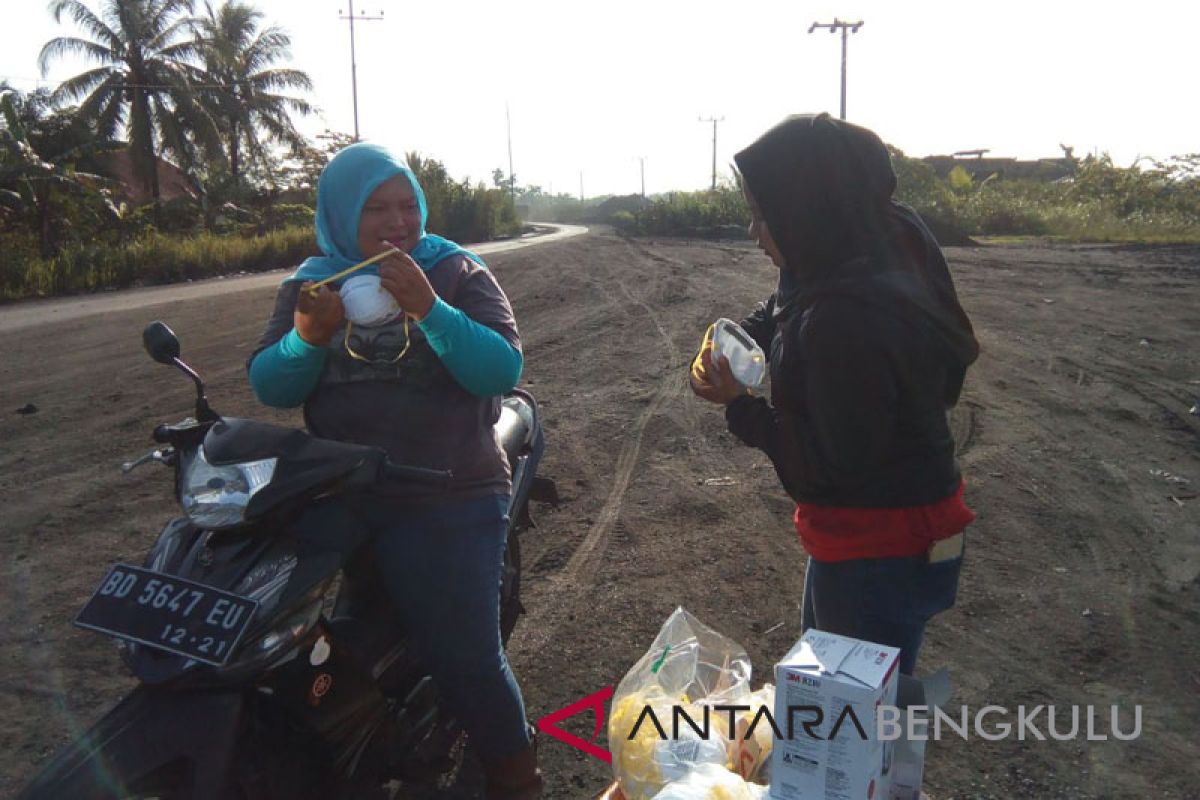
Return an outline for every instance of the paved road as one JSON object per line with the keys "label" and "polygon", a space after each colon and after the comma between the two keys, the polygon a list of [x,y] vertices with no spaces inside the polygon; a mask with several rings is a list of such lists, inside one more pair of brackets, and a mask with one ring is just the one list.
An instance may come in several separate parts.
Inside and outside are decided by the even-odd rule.
{"label": "paved road", "polygon": [[[291,268],[228,278],[215,278],[179,284],[132,289],[87,296],[28,301],[0,308],[0,333],[79,318],[95,314],[146,307],[199,297],[225,294],[277,285]],[[473,252],[483,255],[528,247],[581,235],[587,233],[587,227],[538,223],[539,228],[552,230],[523,236],[518,239],[467,245]]]}

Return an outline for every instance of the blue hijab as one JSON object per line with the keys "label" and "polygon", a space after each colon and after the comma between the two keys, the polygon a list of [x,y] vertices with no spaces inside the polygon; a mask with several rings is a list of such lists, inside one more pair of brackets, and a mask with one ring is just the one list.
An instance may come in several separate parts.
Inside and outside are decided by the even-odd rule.
{"label": "blue hijab", "polygon": [[[480,257],[443,237],[425,232],[428,210],[421,186],[410,169],[380,146],[366,143],[355,143],[338,152],[325,167],[318,182],[315,225],[317,244],[324,255],[308,258],[286,281],[318,281],[329,277],[365,259],[358,245],[358,231],[361,212],[369,197],[382,183],[400,174],[404,175],[412,186],[421,214],[421,237],[417,245],[409,254],[422,269],[427,271],[449,256],[460,254],[487,268]],[[378,264],[374,264],[352,274],[378,274]]]}

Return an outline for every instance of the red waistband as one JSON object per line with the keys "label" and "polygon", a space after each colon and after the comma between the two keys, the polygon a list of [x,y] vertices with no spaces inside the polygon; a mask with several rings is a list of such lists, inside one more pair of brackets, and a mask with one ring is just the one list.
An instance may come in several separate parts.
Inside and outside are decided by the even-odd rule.
{"label": "red waistband", "polygon": [[797,504],[793,521],[806,551],[819,561],[842,561],[851,559],[911,556],[926,552],[933,542],[959,533],[976,518],[964,501],[965,480],[953,495],[928,505],[897,508],[860,508],[824,506],[802,503]]}

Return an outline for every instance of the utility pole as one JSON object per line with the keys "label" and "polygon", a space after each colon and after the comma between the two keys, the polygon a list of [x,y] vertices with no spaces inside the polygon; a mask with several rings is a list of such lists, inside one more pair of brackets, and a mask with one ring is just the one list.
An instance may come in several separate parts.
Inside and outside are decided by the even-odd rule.
{"label": "utility pole", "polygon": [[580,184],[580,190],[579,190],[581,206],[583,205],[585,201],[583,175],[583,171],[580,171],[579,176]]}
{"label": "utility pole", "polygon": [[359,131],[357,89],[354,27],[354,22],[358,20],[363,21],[376,21],[384,19],[382,10],[378,16],[354,15],[353,0],[348,0],[349,8],[349,13],[345,14],[339,9],[339,18],[349,22],[351,49],[352,77],[352,89],[354,116],[354,141],[358,142],[360,138]]}
{"label": "utility pole", "polygon": [[841,54],[841,104],[840,117],[842,121],[846,119],[847,56],[847,45],[848,33],[856,33],[865,24],[863,20],[851,23],[836,19],[831,23],[812,23],[808,32],[810,34],[819,28],[828,28],[832,34],[840,29],[842,49]]}
{"label": "utility pole", "polygon": [[645,197],[645,170],[644,168],[646,157],[642,156],[638,157],[640,164],[641,188],[641,195],[644,200]]}
{"label": "utility pole", "polygon": [[713,126],[712,166],[712,183],[711,187],[714,192],[716,189],[716,164],[717,142],[717,124],[725,120],[723,116],[719,118],[709,117],[708,119],[701,117],[697,119],[702,122],[711,122]]}
{"label": "utility pole", "polygon": [[515,175],[513,171],[513,163],[511,133],[511,119],[508,102],[506,100],[506,121],[508,149],[509,173],[510,195],[515,205]]}

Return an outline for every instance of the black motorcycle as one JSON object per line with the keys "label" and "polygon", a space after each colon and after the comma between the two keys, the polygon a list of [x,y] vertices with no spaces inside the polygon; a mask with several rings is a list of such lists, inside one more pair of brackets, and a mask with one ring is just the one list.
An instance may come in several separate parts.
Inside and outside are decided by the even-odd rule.
{"label": "black motorcycle", "polygon": [[[208,405],[202,380],[179,356],[179,342],[167,326],[156,321],[143,332],[144,345],[154,360],[180,368],[197,387],[196,417],[158,426],[152,436],[162,447],[123,467],[125,472],[151,460],[174,468],[176,494],[186,515],[168,522],[141,566],[114,565],[76,619],[76,624],[117,638],[122,658],[141,683],[83,736],[60,751],[19,798],[320,798],[386,796],[380,786],[391,780],[427,779],[453,765],[449,755],[460,735],[459,725],[439,707],[435,686],[406,643],[400,623],[371,564],[368,532],[347,499],[381,481],[446,481],[447,473],[391,463],[380,449],[320,439],[298,430],[215,414]],[[506,642],[521,612],[519,532],[530,523],[528,504],[531,494],[553,499],[553,483],[535,476],[544,443],[535,400],[523,391],[504,397],[497,431],[514,473],[508,544],[501,590],[501,630]]]}

